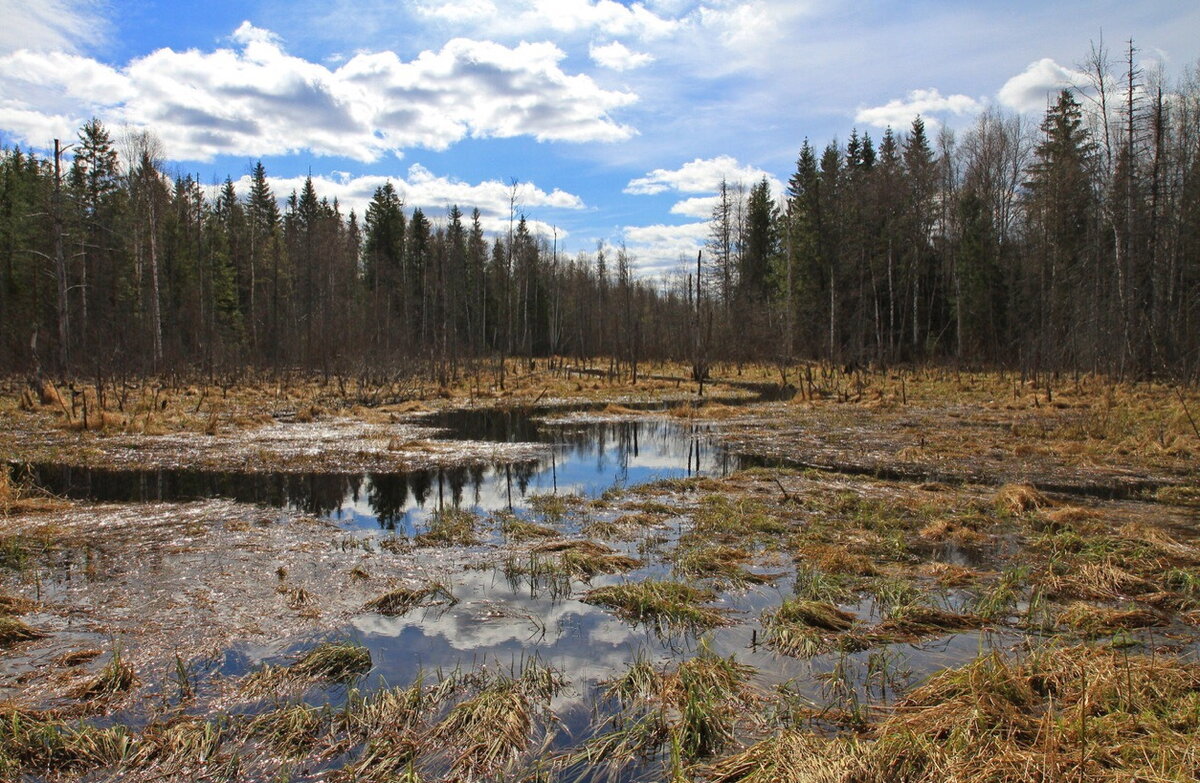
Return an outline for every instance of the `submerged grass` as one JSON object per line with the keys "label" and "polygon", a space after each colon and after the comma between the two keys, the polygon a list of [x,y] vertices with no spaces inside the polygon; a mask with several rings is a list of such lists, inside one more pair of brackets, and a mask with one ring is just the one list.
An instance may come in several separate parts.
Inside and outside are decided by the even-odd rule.
{"label": "submerged grass", "polygon": [[1139,608],[1131,608],[1121,609],[1098,606],[1084,602],[1072,602],[1058,616],[1059,623],[1087,636],[1097,637],[1125,630],[1166,626],[1168,623],[1161,613]]}
{"label": "submerged grass", "polygon": [[305,677],[333,681],[344,681],[358,677],[368,672],[372,665],[370,651],[358,642],[346,642],[329,642],[319,645],[306,653],[288,668],[295,673]]}

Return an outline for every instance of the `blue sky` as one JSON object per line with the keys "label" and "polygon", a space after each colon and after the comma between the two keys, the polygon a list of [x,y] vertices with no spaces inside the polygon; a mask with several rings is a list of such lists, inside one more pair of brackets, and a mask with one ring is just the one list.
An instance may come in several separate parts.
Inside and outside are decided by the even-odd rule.
{"label": "blue sky", "polygon": [[1101,36],[1117,60],[1126,39],[1133,37],[1145,72],[1161,67],[1171,80],[1196,67],[1200,51],[1200,2],[1160,1],[838,3],[831,0],[430,0],[251,0],[247,2],[130,2],[123,0],[0,0],[0,141],[45,149],[54,137],[71,138],[84,119],[97,115],[117,134],[148,126],[162,139],[169,171],[197,173],[205,182],[244,177],[260,157],[282,196],[311,172],[322,192],[360,211],[376,187],[390,177],[412,205],[438,218],[451,203],[481,207],[492,229],[504,224],[513,179],[520,209],[567,253],[625,242],[646,275],[671,270],[703,240],[713,191],[722,177],[749,185],[763,176],[785,182],[805,136],[819,146],[857,126],[877,137],[888,123],[903,131],[919,111],[929,124],[963,132],[989,106],[1039,117],[1050,92],[1083,79],[1078,67]]}

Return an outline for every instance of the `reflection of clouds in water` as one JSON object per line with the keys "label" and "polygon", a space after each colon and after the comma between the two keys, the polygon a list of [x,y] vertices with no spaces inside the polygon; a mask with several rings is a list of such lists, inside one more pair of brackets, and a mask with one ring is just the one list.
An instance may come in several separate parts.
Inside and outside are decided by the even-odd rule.
{"label": "reflection of clouds in water", "polygon": [[606,645],[627,644],[633,640],[643,638],[630,624],[608,615],[605,621],[597,624],[589,631],[589,641],[596,645]]}
{"label": "reflection of clouds in water", "polygon": [[415,611],[404,617],[385,617],[371,612],[355,618],[352,624],[372,651],[380,676],[392,682],[411,679],[419,667],[449,669],[486,664],[508,666],[534,656],[564,672],[573,687],[555,699],[553,708],[561,713],[578,710],[586,714],[585,703],[595,685],[620,674],[647,643],[654,644],[643,630],[631,627],[598,608],[573,600],[530,599],[526,594],[511,591],[489,573],[466,573],[461,574],[453,590],[462,602],[452,607],[434,607]]}

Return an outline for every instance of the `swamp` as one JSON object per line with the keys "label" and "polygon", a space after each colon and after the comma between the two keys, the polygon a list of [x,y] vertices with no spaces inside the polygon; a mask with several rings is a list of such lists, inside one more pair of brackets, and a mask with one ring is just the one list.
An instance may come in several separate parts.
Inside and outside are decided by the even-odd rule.
{"label": "swamp", "polygon": [[640,380],[513,363],[507,384],[407,389],[405,400],[319,379],[281,376],[222,387],[172,381],[64,389],[10,379],[0,393],[0,780],[21,781],[747,781],[1189,781],[1200,777],[1200,428],[1200,393],[1187,386],[946,369],[809,367],[798,386],[777,388],[768,366],[715,366],[701,398],[681,365],[647,367]]}

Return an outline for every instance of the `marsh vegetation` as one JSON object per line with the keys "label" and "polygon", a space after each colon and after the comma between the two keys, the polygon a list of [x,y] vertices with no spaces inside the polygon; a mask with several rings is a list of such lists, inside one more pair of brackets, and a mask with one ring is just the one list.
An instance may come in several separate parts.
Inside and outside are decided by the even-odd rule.
{"label": "marsh vegetation", "polygon": [[[1200,772],[1200,664],[1195,659],[1200,614],[1199,435],[1190,424],[1200,398],[1189,389],[1061,379],[1053,390],[1012,376],[935,371],[876,373],[816,369],[813,385],[786,401],[645,410],[643,391],[616,385],[585,394],[593,408],[536,407],[522,418],[503,400],[475,401],[472,415],[521,418],[522,433],[554,433],[537,443],[446,437],[429,423],[470,396],[358,409],[329,405],[318,384],[292,390],[291,407],[322,408],[315,416],[256,423],[255,394],[235,391],[212,436],[189,431],[200,422],[181,415],[162,436],[72,429],[63,407],[13,392],[0,401],[12,466],[0,478],[0,777],[17,780],[496,780],[852,781],[1193,780]],[[337,502],[293,503],[296,490],[198,498],[164,493],[102,501],[49,494],[26,464],[55,462],[98,484],[132,467],[142,489],[173,481],[163,469],[191,453],[193,438],[226,439],[212,457],[214,471],[325,493]],[[370,477],[321,481],[319,470],[359,448],[352,434],[369,431],[381,447]],[[259,453],[263,429],[295,447],[287,458]],[[513,468],[535,450],[549,467],[546,481]],[[459,467],[497,481],[451,481]],[[190,391],[159,392],[183,411]],[[555,381],[529,377],[530,390]]]}

